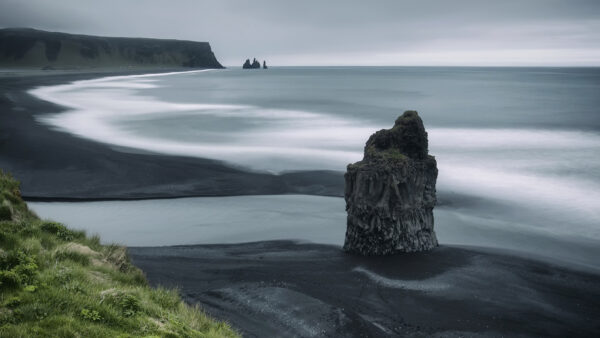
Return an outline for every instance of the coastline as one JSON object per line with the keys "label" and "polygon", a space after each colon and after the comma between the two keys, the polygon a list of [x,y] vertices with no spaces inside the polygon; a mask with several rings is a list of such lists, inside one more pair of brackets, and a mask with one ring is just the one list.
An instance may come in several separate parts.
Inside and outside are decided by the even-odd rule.
{"label": "coastline", "polygon": [[[600,329],[592,320],[600,308],[600,275],[523,257],[506,250],[444,245],[431,252],[370,259],[345,254],[336,246],[285,241],[263,241],[250,243],[197,245],[164,247],[130,247],[129,252],[136,266],[144,270],[151,284],[180,288],[183,297],[188,303],[201,304],[212,316],[228,320],[248,336],[276,335],[283,333],[305,336],[336,336],[341,332],[348,336],[495,336],[594,336]],[[35,122],[34,114],[56,113],[64,108],[34,98],[26,92],[34,86],[59,84],[108,74],[104,73],[60,74],[18,78],[0,77],[0,86],[5,94],[0,99],[0,166],[21,180],[25,199],[32,201],[112,201],[217,196],[287,194],[296,193],[340,197],[343,192],[343,173],[327,171],[286,173],[279,175],[241,170],[213,160],[145,153],[129,149],[118,149],[49,129]],[[441,205],[459,206],[477,202],[473,197],[444,195]],[[17,86],[4,79],[17,80]]]}
{"label": "coastline", "polygon": [[172,69],[128,71],[93,71],[48,73],[41,71],[32,71],[23,76],[17,71],[0,75],[0,89],[4,94],[0,102],[0,166],[21,180],[23,197],[27,200],[61,201],[120,200],[212,196],[255,195],[297,193],[328,196],[341,196],[343,192],[343,172],[313,171],[290,172],[277,175],[240,169],[216,160],[146,153],[131,149],[116,149],[111,146],[75,137],[59,131],[52,130],[36,122],[33,115],[60,112],[66,108],[33,97],[28,91],[35,87],[63,84],[79,80],[86,80],[100,77],[147,74],[151,71],[158,73],[172,72]]}

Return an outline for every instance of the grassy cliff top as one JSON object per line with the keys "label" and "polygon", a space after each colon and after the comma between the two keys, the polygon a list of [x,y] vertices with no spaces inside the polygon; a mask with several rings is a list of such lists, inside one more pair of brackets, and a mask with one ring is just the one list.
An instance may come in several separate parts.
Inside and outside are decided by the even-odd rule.
{"label": "grassy cliff top", "polygon": [[0,170],[0,337],[235,337],[239,336],[225,323],[216,321],[206,316],[199,308],[185,305],[176,291],[149,287],[141,271],[130,264],[124,247],[113,245],[101,245],[98,237],[86,237],[85,233],[71,230],[59,223],[41,220],[30,210],[20,196],[19,183]]}

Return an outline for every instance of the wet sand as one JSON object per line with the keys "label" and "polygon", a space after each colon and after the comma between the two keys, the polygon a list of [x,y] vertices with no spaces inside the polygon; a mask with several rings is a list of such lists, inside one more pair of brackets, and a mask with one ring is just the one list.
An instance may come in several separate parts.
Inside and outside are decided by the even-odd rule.
{"label": "wet sand", "polygon": [[345,254],[336,246],[298,243],[289,241],[273,241],[242,244],[162,247],[135,247],[128,249],[133,262],[145,272],[151,284],[179,288],[186,301],[200,304],[211,315],[228,321],[247,337],[297,336],[302,337],[388,337],[393,336],[426,337],[597,337],[600,331],[597,315],[600,311],[600,275],[590,272],[580,272],[515,256],[507,252],[472,247],[442,246],[431,252],[372,258],[361,257]]}
{"label": "wet sand", "polygon": [[334,196],[341,196],[343,192],[343,177],[341,172],[323,171],[293,172],[276,175],[260,172],[252,172],[230,166],[222,162],[206,159],[145,153],[131,149],[115,149],[110,146],[74,137],[65,133],[52,130],[36,121],[34,116],[59,112],[64,108],[35,98],[26,92],[31,88],[105,76],[140,74],[149,70],[125,72],[55,72],[3,73],[0,79],[0,168],[11,173],[21,181],[23,197],[30,200],[87,200],[164,198],[190,196],[217,196],[298,193]]}

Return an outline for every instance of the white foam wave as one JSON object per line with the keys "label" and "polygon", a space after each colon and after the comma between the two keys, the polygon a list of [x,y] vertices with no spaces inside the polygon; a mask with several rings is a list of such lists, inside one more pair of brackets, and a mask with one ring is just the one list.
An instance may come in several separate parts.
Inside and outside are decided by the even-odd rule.
{"label": "white foam wave", "polygon": [[[147,78],[155,75],[124,76],[75,82],[71,84],[33,89],[31,93],[42,99],[71,108],[71,110],[57,114],[40,116],[38,120],[60,130],[84,138],[117,146],[142,149],[147,151],[177,155],[211,158],[248,166],[255,169],[276,171],[295,169],[340,169],[344,164],[360,159],[360,152],[337,148],[354,139],[350,135],[368,135],[374,127],[361,126],[358,121],[351,121],[324,114],[294,110],[268,109],[245,105],[181,103],[168,102],[139,94],[138,90],[158,87]],[[251,130],[227,130],[229,142],[221,140],[217,142],[205,141],[184,142],[174,137],[161,137],[133,132],[122,124],[138,119],[145,120],[168,117],[175,119],[183,116],[216,117],[221,119],[243,118],[260,126]],[[212,130],[203,130],[207,135]]]}
{"label": "white foam wave", "polygon": [[382,276],[360,266],[353,269],[352,271],[363,274],[376,283],[388,288],[393,288],[410,290],[421,291],[439,291],[447,289],[451,286],[448,283],[442,282],[435,278],[431,278],[420,280],[411,280],[393,279]]}
{"label": "white foam wave", "polygon": [[483,150],[500,148],[508,150],[515,149],[559,149],[596,148],[600,147],[600,142],[599,135],[595,133],[575,131],[553,130],[491,128],[487,129],[459,128],[436,128],[429,131],[429,138],[434,147],[441,149],[446,149],[455,150],[466,149],[470,150],[479,149]]}
{"label": "white foam wave", "polygon": [[[274,171],[310,169],[345,170],[345,164],[361,160],[364,142],[374,130],[390,127],[324,113],[279,109],[268,109],[250,105],[167,102],[144,94],[145,89],[158,87],[160,83],[153,78],[173,73],[113,77],[75,82],[67,85],[38,88],[30,92],[38,97],[70,108],[67,112],[39,117],[39,121],[74,135],[120,147],[136,148],[159,153],[217,159],[256,169]],[[584,223],[596,227],[600,222],[600,186],[598,179],[600,168],[600,134],[592,132],[557,130],[510,129],[437,128],[429,127],[430,151],[437,157],[440,170],[438,189],[487,198],[499,199],[526,206],[567,223]],[[188,141],[179,137],[182,131],[191,129],[187,124],[190,119],[220,119],[226,127],[229,122],[245,121],[253,126],[248,128],[239,128],[234,124],[218,132],[205,125],[191,128],[194,137]],[[171,133],[163,134],[132,128],[137,122],[149,122],[160,126],[160,118],[175,122],[176,126]],[[216,135],[226,135],[218,139],[212,137]],[[566,226],[563,231],[570,231]]]}

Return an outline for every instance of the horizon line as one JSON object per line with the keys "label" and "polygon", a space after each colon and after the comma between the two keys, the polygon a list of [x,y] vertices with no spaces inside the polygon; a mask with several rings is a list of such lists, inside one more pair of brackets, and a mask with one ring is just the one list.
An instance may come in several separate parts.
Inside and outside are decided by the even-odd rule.
{"label": "horizon line", "polygon": [[[600,64],[594,65],[363,65],[358,64],[356,65],[329,65],[325,64],[321,65],[312,65],[308,64],[302,65],[275,65],[271,64],[268,68],[299,67],[336,67],[340,68],[347,67],[365,67],[363,68],[372,67],[374,68],[379,67],[411,67],[448,68],[600,68]],[[242,68],[242,65],[232,64],[223,64],[224,67],[229,68]]]}

